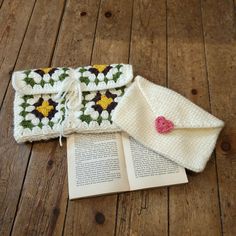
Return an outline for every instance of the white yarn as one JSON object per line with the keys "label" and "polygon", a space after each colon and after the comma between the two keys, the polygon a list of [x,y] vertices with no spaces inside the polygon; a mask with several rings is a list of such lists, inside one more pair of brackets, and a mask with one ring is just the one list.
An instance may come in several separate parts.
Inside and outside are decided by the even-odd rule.
{"label": "white yarn", "polygon": [[81,84],[80,80],[78,80],[76,75],[73,69],[70,69],[69,73],[68,71],[69,76],[63,81],[61,88],[56,97],[57,100],[58,98],[61,103],[65,97],[65,116],[63,121],[62,122],[63,116],[59,121],[59,123],[61,127],[60,129],[60,133],[59,140],[60,146],[62,146],[62,136],[64,136],[64,128],[67,122],[68,116],[68,107],[73,110],[79,107],[82,102],[82,95]]}
{"label": "white yarn", "polygon": [[[62,90],[61,89],[61,85],[64,81],[60,81],[58,75],[57,77],[57,81],[53,80],[55,81],[54,85],[49,84],[45,84],[43,88],[40,84],[37,84],[32,87],[31,86],[26,84],[24,80],[25,76],[25,71],[17,71],[13,73],[12,78],[12,85],[14,89],[18,92],[22,94],[32,95],[39,94],[52,94],[57,93]],[[89,75],[90,83],[86,84],[82,82],[81,83],[81,87],[82,91],[97,91],[109,89],[113,89],[115,88],[124,86],[130,82],[133,78],[133,72],[132,65],[126,64],[121,63],[122,67],[120,70],[122,73],[116,82],[111,79],[112,80],[109,80],[107,84],[101,81],[97,84],[93,83]],[[76,75],[76,73],[80,74],[80,69],[85,67],[78,67],[76,68],[68,68],[69,70],[66,74],[71,73],[69,72],[73,70]],[[59,72],[57,73],[64,73],[63,68],[59,67],[57,67],[57,68]],[[115,66],[119,64],[117,64],[112,64],[112,66]],[[77,78],[81,77],[78,74]]]}
{"label": "white yarn", "polygon": [[[137,76],[134,83],[130,86],[126,93],[117,106],[114,112],[112,119],[114,123],[138,141],[149,148],[159,153],[184,167],[194,171],[199,172],[203,170],[212,153],[216,143],[217,138],[225,122],[223,122],[182,96],[172,90],[156,85],[141,77]],[[174,123],[174,128],[170,133],[162,134],[158,133],[155,128],[155,119],[159,116],[163,116]]]}
{"label": "white yarn", "polygon": [[[90,109],[88,105],[95,96],[98,91],[103,95],[108,90],[113,94],[117,95],[113,102],[118,103],[123,93],[123,86],[128,87],[133,78],[133,74],[132,65],[124,64],[111,64],[110,66],[114,67],[121,65],[120,71],[122,74],[115,80],[113,79],[114,73],[118,71],[114,68],[109,71],[110,74],[107,83],[100,81],[95,84],[94,79],[94,75],[88,70],[94,66],[87,66],[72,68],[57,67],[55,72],[51,76],[51,81],[46,75],[42,76],[36,73],[37,69],[18,71],[14,72],[12,78],[12,84],[16,92],[14,102],[14,137],[18,143],[29,141],[44,140],[52,138],[59,137],[60,146],[62,137],[74,132],[85,133],[115,132],[120,130],[115,124],[107,121],[107,116],[101,116],[102,121],[93,120],[89,122],[84,121],[80,116],[84,115],[88,115],[93,119],[97,119],[94,115],[97,111],[93,109],[93,113],[85,114]],[[38,102],[41,97],[47,102],[50,98],[57,104],[55,113],[49,122],[41,122],[41,126],[39,126],[40,120],[34,113],[31,118],[30,114],[22,115],[25,113],[30,113],[32,109],[37,109],[32,105]],[[89,93],[83,98],[82,91]],[[24,103],[28,104],[26,108],[21,107]],[[79,80],[87,77],[87,81]],[[32,95],[31,99],[24,95]],[[87,75],[82,71],[87,69]],[[27,127],[27,122],[31,125],[30,127]],[[85,103],[81,102],[84,98]],[[29,83],[30,79],[33,83]],[[114,109],[110,115],[112,116]],[[26,122],[23,126],[22,122]],[[43,81],[43,84],[38,83]]]}

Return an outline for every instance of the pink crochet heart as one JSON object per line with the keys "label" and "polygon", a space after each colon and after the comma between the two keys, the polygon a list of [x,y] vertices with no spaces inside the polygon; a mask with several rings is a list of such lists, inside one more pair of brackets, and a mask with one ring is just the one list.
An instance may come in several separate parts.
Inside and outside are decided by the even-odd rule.
{"label": "pink crochet heart", "polygon": [[157,132],[162,134],[167,133],[173,130],[174,129],[174,125],[172,121],[168,120],[163,116],[158,116],[155,121],[155,125]]}

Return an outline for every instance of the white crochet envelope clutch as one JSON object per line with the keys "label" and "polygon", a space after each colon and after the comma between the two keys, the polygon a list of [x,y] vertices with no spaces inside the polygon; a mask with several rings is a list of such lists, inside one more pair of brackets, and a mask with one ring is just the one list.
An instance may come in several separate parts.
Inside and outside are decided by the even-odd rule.
{"label": "white crochet envelope clutch", "polygon": [[12,83],[15,90],[14,111],[14,136],[17,142],[32,141],[57,137],[74,132],[86,132],[90,133],[97,132],[108,132],[121,130],[112,122],[112,116],[115,108],[124,94],[133,77],[132,66],[127,64],[112,64],[110,65],[100,65],[86,66],[75,68],[63,68],[59,67],[53,68],[44,68],[27,70],[14,72],[12,78]]}
{"label": "white crochet envelope clutch", "polygon": [[179,94],[169,89],[152,83],[138,75],[118,105],[112,117],[114,123],[138,141],[149,148],[159,153],[186,168],[196,172],[199,172],[203,170],[212,153],[216,143],[217,138],[224,124],[224,122],[215,117]]}

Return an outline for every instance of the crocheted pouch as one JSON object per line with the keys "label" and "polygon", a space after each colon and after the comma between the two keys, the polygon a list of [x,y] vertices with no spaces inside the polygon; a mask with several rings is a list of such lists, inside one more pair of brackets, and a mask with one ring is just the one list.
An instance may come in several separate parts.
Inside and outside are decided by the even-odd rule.
{"label": "crocheted pouch", "polygon": [[161,86],[156,85],[138,75],[132,84],[129,88],[114,112],[112,119],[120,128],[128,133],[134,138],[149,148],[159,153],[186,168],[197,172],[202,171],[210,157],[216,143],[217,138],[224,124],[224,122],[215,117],[179,94],[171,90]]}
{"label": "crocheted pouch", "polygon": [[14,136],[17,142],[31,141],[56,137],[74,132],[105,132],[118,131],[119,129],[111,120],[115,108],[124,94],[133,77],[132,66],[127,64],[112,64],[110,65],[98,65],[78,67],[74,69],[70,68],[44,68],[27,70],[14,72],[12,78],[12,83],[15,90],[14,111]]}

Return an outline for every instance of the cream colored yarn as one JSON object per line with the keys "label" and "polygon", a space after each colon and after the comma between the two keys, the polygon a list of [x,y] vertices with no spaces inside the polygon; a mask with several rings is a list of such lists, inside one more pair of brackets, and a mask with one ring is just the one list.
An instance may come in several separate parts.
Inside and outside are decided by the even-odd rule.
{"label": "cream colored yarn", "polygon": [[[126,93],[116,108],[112,118],[114,123],[142,144],[161,154],[182,166],[193,171],[198,172],[203,170],[212,153],[216,143],[217,138],[224,124],[224,122],[215,117],[174,91],[154,84],[145,79],[140,76],[137,76],[134,83],[130,86]],[[174,123],[174,129],[168,133],[164,134],[158,133],[155,128],[155,119],[159,116],[163,116]]]}

